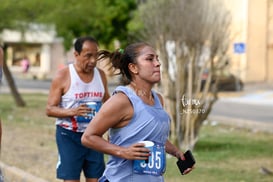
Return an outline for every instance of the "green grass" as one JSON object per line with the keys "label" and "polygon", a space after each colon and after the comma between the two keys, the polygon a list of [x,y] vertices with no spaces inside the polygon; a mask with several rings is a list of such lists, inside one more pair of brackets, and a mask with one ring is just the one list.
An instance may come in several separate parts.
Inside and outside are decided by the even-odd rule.
{"label": "green grass", "polygon": [[[265,182],[273,182],[273,175],[265,175],[260,172],[260,168],[263,166],[273,171],[273,135],[268,133],[256,132],[255,133],[248,130],[240,129],[229,126],[219,125],[216,126],[204,125],[200,132],[199,139],[193,152],[197,162],[194,170],[189,174],[184,176],[180,175],[176,164],[176,160],[172,157],[168,157],[167,164],[167,168],[165,176],[166,182]],[[23,94],[23,97],[27,104],[24,108],[17,108],[13,99],[9,94],[0,94],[0,115],[2,119],[3,129],[3,138],[1,160],[7,164],[16,166],[29,172],[35,175],[46,179],[51,182],[56,181],[55,176],[55,169],[57,158],[57,154],[55,140],[55,131],[54,118],[48,118],[45,114],[45,110],[47,95],[41,94]]]}
{"label": "green grass", "polygon": [[197,162],[195,170],[187,176],[179,176],[173,160],[168,160],[168,170],[166,177],[167,181],[181,181],[185,182],[189,181],[202,182],[206,181],[213,182],[221,181],[232,182],[238,181],[239,182],[269,182],[273,181],[273,175],[265,175],[260,172],[262,166],[273,170],[273,135],[266,133],[254,133],[246,130],[238,129],[226,126],[218,126],[214,127],[210,126],[203,126],[199,138],[199,140],[195,148],[194,153]]}

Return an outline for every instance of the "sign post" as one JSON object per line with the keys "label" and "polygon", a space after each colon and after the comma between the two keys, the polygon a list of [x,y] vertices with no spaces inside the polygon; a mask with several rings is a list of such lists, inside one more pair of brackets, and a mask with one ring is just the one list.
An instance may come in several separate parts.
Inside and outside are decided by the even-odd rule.
{"label": "sign post", "polygon": [[242,54],[246,52],[246,47],[245,43],[240,42],[238,43],[234,43],[233,49],[234,47],[234,53],[237,54]]}
{"label": "sign post", "polygon": [[241,69],[242,71],[241,65],[242,63],[244,68],[244,64],[242,62],[242,53],[243,55],[246,51],[246,46],[244,42],[236,42],[235,44],[234,42],[233,49],[234,53],[238,55],[239,57],[239,59],[237,61],[237,67],[238,71],[237,75],[238,74],[236,78],[236,90],[240,90],[239,77],[240,79],[242,75],[241,74]]}

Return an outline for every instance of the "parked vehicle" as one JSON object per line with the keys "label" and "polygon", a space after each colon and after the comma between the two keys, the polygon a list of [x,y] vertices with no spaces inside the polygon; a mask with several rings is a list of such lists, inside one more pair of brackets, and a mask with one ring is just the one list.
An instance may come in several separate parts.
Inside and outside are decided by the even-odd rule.
{"label": "parked vehicle", "polygon": [[[240,78],[239,78],[234,75],[230,73],[228,74],[221,74],[214,76],[211,80],[211,85],[217,82],[217,83],[216,87],[218,91],[239,91],[243,90],[244,85]],[[208,77],[208,72],[204,72],[202,76],[201,90],[203,90],[205,84]]]}

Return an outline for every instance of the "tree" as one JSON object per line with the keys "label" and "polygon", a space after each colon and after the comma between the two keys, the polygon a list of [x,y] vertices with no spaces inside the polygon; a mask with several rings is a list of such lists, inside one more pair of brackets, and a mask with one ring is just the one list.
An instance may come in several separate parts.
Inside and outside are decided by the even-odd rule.
{"label": "tree", "polygon": [[123,45],[127,40],[127,22],[131,19],[130,12],[136,8],[136,0],[103,0],[105,1],[97,0],[91,0],[93,1],[85,0],[80,1],[72,0],[59,0],[56,4],[54,0],[55,5],[54,8],[50,9],[47,16],[43,16],[39,19],[46,23],[53,24],[55,25],[58,35],[64,38],[65,47],[70,49],[72,40],[76,37],[84,35],[91,35],[98,39],[100,43],[107,47],[109,45],[113,47],[112,44],[115,40],[119,40]]}
{"label": "tree", "polygon": [[19,93],[16,86],[14,82],[14,80],[10,71],[7,65],[5,60],[3,63],[3,71],[5,75],[6,79],[8,83],[12,94],[15,100],[17,106],[22,107],[23,107],[27,104],[25,102]]}
{"label": "tree", "polygon": [[[141,5],[135,21],[144,23],[133,27],[134,31],[138,31],[143,40],[147,40],[157,47],[162,61],[162,79],[161,88],[166,99],[166,105],[173,121],[171,137],[181,148],[188,148],[193,149],[198,138],[198,134],[202,124],[210,112],[213,104],[217,99],[217,89],[216,87],[217,81],[212,84],[211,80],[219,69],[223,69],[228,58],[227,52],[229,44],[229,34],[230,14],[225,8],[221,1],[213,0],[204,1],[202,0],[193,0],[189,1],[185,0],[160,0],[158,1],[149,1]],[[204,87],[201,90],[202,75],[206,69],[209,74]],[[166,48],[169,44],[174,46],[173,53],[170,48]],[[174,61],[174,66],[171,65]]]}
{"label": "tree", "polygon": [[127,23],[131,18],[131,11],[136,8],[136,0],[92,0],[83,0],[79,1],[75,0],[58,0],[57,2],[54,0],[41,1],[37,0],[26,0],[22,1],[18,0],[1,0],[0,14],[2,18],[0,24],[0,30],[6,28],[23,30],[29,28],[28,23],[42,23],[50,27],[53,25],[56,29],[59,36],[64,38],[64,41],[66,48],[70,48],[73,40],[76,37],[84,35],[91,35],[98,39],[103,45],[107,46],[115,40],[119,40],[123,45],[127,40],[127,33],[128,35]]}
{"label": "tree", "polygon": [[[22,32],[22,36],[24,36],[24,32],[30,28],[34,24],[44,24],[45,30],[48,28],[55,27],[58,35],[64,38],[64,44],[67,49],[71,48],[72,42],[75,37],[86,35],[91,35],[98,39],[100,43],[106,46],[111,44],[113,41],[118,40],[123,44],[127,39],[127,22],[131,19],[130,11],[136,7],[136,0],[113,0],[115,1],[107,0],[102,1],[100,0],[91,0],[93,1],[85,0],[80,1],[72,0],[61,0],[57,1],[53,0],[42,1],[36,0],[26,0],[22,1],[18,0],[1,0],[0,13],[1,18],[0,25],[0,32],[5,29],[18,30]],[[13,96],[14,96],[17,106],[24,106],[25,104],[17,89],[12,76],[7,66],[4,66],[4,72]],[[0,43],[2,42],[0,37]]]}
{"label": "tree", "polygon": [[[39,2],[35,2],[28,0],[24,1],[14,0],[7,1],[9,0],[3,0],[1,1],[0,12],[0,16],[2,17],[0,23],[0,32],[1,32],[5,29],[17,30],[21,31],[24,36],[25,29],[26,31],[29,27],[28,23],[32,22],[37,17],[39,13],[44,13],[47,6],[42,2],[44,1]],[[3,70],[12,95],[13,96],[17,106],[22,107],[23,107],[27,104],[25,102],[18,91],[11,73],[6,63],[6,59],[4,58]],[[4,53],[6,53],[6,45],[4,45]],[[0,43],[2,43],[1,37],[0,39]]]}

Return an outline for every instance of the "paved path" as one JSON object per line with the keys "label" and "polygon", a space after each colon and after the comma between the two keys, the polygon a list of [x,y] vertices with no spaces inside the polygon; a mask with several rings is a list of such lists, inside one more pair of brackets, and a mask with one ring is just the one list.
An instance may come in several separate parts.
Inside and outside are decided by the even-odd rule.
{"label": "paved path", "polygon": [[220,98],[220,100],[224,100],[224,101],[240,103],[251,104],[260,105],[269,106],[273,106],[273,90],[265,90],[263,91],[257,91],[250,93],[246,93],[246,94],[239,97],[224,98]]}
{"label": "paved path", "polygon": [[272,110],[273,102],[273,84],[269,83],[260,83],[258,84],[248,84],[243,92],[233,93],[220,94],[221,96],[218,101],[214,105],[212,111],[209,116],[209,120],[212,120],[216,122],[220,122],[226,124],[230,124],[235,126],[248,128],[255,131],[259,130],[268,132],[273,133],[273,114]]}

